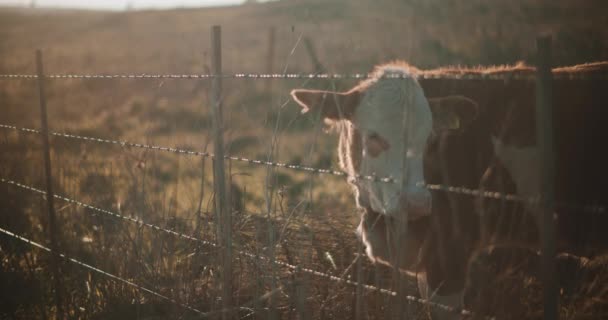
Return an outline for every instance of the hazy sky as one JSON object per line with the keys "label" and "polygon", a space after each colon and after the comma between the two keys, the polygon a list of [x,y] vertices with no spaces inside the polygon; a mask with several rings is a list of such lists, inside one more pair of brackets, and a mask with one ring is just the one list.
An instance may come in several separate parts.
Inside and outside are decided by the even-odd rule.
{"label": "hazy sky", "polygon": [[[244,0],[34,0],[37,7],[51,7],[74,8],[101,9],[109,9],[122,10],[127,7],[127,3],[131,3],[131,6],[136,9],[147,8],[162,8],[189,7],[210,6],[240,4]],[[11,6],[28,6],[33,0],[0,0],[0,6],[10,5]]]}

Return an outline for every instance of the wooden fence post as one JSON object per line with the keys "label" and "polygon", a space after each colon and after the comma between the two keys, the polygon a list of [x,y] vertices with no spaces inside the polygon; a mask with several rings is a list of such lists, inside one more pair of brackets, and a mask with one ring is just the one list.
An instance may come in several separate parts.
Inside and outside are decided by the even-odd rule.
{"label": "wooden fence post", "polygon": [[551,36],[538,36],[537,41],[537,67],[536,90],[536,109],[537,143],[540,152],[541,168],[541,189],[540,200],[542,247],[542,258],[541,269],[543,288],[543,295],[544,319],[549,320],[558,319],[558,297],[555,260],[556,252],[554,210],[554,188],[555,162],[553,146],[552,76],[551,65]]}
{"label": "wooden fence post", "polygon": [[211,72],[213,76],[212,83],[211,102],[212,108],[214,143],[214,175],[215,201],[216,215],[219,219],[218,224],[218,238],[222,252],[221,256],[222,264],[222,270],[221,274],[222,284],[222,306],[223,310],[222,315],[222,319],[231,319],[232,295],[232,239],[231,216],[230,208],[227,206],[226,179],[224,167],[223,129],[224,129],[222,110],[222,87],[221,38],[221,26],[214,25],[211,32],[212,60]]}
{"label": "wooden fence post", "polygon": [[[266,72],[271,75],[274,71],[274,61],[276,44],[276,28],[272,25],[269,30],[268,39],[268,46],[267,59]],[[266,83],[266,90],[269,94],[272,89],[273,80],[267,80]]]}
{"label": "wooden fence post", "polygon": [[62,293],[63,289],[61,285],[59,264],[60,260],[58,249],[57,237],[58,233],[56,225],[56,221],[54,205],[54,197],[52,176],[50,150],[47,112],[44,81],[44,75],[42,53],[39,48],[36,52],[36,59],[40,108],[42,135],[44,163],[46,183],[46,191],[48,218],[48,230],[50,238],[51,250],[53,251],[51,263],[51,271],[54,278],[55,300],[57,311],[57,318],[62,319],[64,318]]}

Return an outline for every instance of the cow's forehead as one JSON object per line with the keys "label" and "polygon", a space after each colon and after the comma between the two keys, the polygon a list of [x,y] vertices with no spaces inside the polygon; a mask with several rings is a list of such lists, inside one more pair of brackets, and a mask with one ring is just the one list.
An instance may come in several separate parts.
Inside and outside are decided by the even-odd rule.
{"label": "cow's forehead", "polygon": [[383,78],[379,79],[367,88],[356,110],[353,121],[359,130],[366,134],[372,132],[381,134],[384,139],[396,141],[402,139],[405,120],[404,116],[412,117],[412,121],[406,121],[413,125],[408,130],[411,134],[410,138],[414,148],[421,148],[430,132],[433,120],[429,106],[421,87],[414,78],[401,71],[400,78]]}
{"label": "cow's forehead", "polygon": [[355,123],[359,124],[359,128],[363,130],[370,130],[374,129],[379,130],[386,129],[386,127],[402,123],[403,111],[401,98],[398,100],[388,94],[384,96],[373,94],[365,95],[358,108],[355,117]]}
{"label": "cow's forehead", "polygon": [[361,130],[379,130],[384,129],[388,126],[402,123],[398,120],[403,117],[403,107],[406,102],[407,89],[403,79],[380,79],[366,90],[358,106],[355,117],[355,121]]}

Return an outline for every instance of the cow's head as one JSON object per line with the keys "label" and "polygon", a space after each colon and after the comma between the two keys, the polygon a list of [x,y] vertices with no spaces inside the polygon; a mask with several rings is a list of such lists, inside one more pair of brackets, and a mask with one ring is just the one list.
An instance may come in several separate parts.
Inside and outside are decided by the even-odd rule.
{"label": "cow's head", "polygon": [[[376,73],[377,77],[366,81],[346,92],[337,92],[314,90],[293,90],[291,94],[295,101],[302,106],[304,112],[319,112],[321,117],[330,121],[345,121],[351,132],[349,153],[339,155],[350,159],[341,159],[342,165],[349,175],[392,177],[396,183],[381,183],[363,179],[355,179],[351,181],[356,187],[358,206],[367,207],[379,213],[399,218],[403,217],[403,212],[407,210],[409,221],[430,214],[431,202],[430,192],[416,184],[424,181],[423,170],[423,156],[427,140],[433,130],[456,129],[464,126],[474,118],[477,111],[473,102],[463,97],[449,97],[427,100],[421,87],[413,75],[401,68],[385,68]],[[403,144],[407,136],[407,147]]]}

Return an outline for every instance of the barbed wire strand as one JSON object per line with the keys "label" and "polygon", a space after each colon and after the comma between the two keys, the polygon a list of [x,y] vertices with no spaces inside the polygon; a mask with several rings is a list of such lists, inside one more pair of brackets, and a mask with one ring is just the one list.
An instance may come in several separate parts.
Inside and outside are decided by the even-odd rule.
{"label": "barbed wire strand", "polygon": [[[207,316],[208,314],[188,305],[182,303],[162,294],[137,284],[133,282],[110,273],[102,270],[96,267],[68,256],[62,253],[55,253],[60,257],[68,261],[95,272],[119,282],[121,282],[140,291],[142,291],[167,301],[203,316]],[[0,226],[0,232],[4,233],[4,234],[20,240],[45,251],[53,253],[51,249],[29,239],[2,228]]]}
{"label": "barbed wire strand", "polygon": [[[391,296],[397,296],[397,292],[367,284],[360,284],[359,282],[325,273],[312,269],[294,265],[282,261],[274,260],[268,257],[237,249],[235,252],[240,255],[256,260],[262,260],[272,262],[289,269],[293,271],[306,273],[333,281],[354,286],[360,285],[367,290]],[[163,228],[154,224],[148,223],[136,218],[126,216],[107,210],[96,207],[79,201],[55,194],[55,198],[107,215],[137,224],[137,225],[147,227],[156,231],[163,232],[181,238],[216,248],[222,248],[218,244],[172,230]],[[428,300],[405,294],[404,299],[425,305],[448,312],[464,316],[473,316],[474,312],[461,308],[453,307]],[[37,193],[46,196],[46,192],[40,189],[0,177],[0,182],[16,186],[23,189]],[[496,319],[492,317],[483,317],[489,320]]]}
{"label": "barbed wire strand", "polygon": [[[384,177],[360,175],[352,176],[344,172],[330,169],[326,169],[262,160],[250,159],[231,155],[227,155],[223,158],[246,163],[252,165],[257,165],[277,167],[323,175],[330,175],[337,176],[349,179],[355,179],[386,183],[398,183],[393,177]],[[420,182],[415,185],[429,190],[440,191],[477,197],[481,197],[489,199],[528,203],[532,205],[538,205],[540,200],[539,196],[523,196],[493,191],[474,189],[461,186],[450,186],[438,184],[431,184]],[[188,150],[171,147],[137,143],[102,138],[55,132],[49,132],[50,135],[64,138],[116,145],[126,148],[139,148],[195,156],[214,158],[214,154],[208,152],[204,152]],[[600,204],[582,205],[563,202],[555,202],[555,207],[573,210],[579,210],[591,213],[604,213],[608,212],[608,207]],[[14,126],[15,125],[0,124],[0,128],[13,130],[36,134],[42,134],[41,130]]]}
{"label": "barbed wire strand", "polygon": [[[140,74],[55,74],[45,75],[45,78],[52,79],[207,79],[218,78],[231,79],[259,79],[263,80],[272,79],[325,79],[329,80],[350,79],[363,79],[376,78],[377,76],[372,73],[353,73],[349,74],[329,73],[241,73],[214,75],[215,74],[154,74],[142,73]],[[535,73],[527,73],[519,72],[511,73],[507,72],[499,73],[414,73],[417,79],[472,80],[500,80],[504,81],[515,80],[520,80],[533,81],[537,78]],[[600,74],[582,74],[574,73],[561,72],[553,74],[553,79],[560,80],[608,80],[608,75]],[[0,74],[0,79],[36,79],[39,77],[34,74]],[[389,74],[382,77],[387,78],[400,79],[412,77],[411,75],[393,74]]]}
{"label": "barbed wire strand", "polygon": [[[146,149],[168,152],[187,155],[214,158],[214,154],[207,152],[194,151],[170,147],[152,145],[94,137],[77,135],[73,134],[54,132],[49,132],[50,135],[64,138],[81,140],[93,142],[117,145],[122,147],[126,147]],[[262,160],[251,159],[242,157],[227,155],[224,159],[248,163],[248,164],[278,167],[301,171],[310,173],[332,175],[343,177],[352,177],[343,172],[335,170],[310,167],[293,164],[289,164]],[[358,175],[353,178],[378,182],[395,183],[395,179],[388,177],[383,177]],[[19,127],[11,125],[0,124],[0,128],[15,130],[29,133],[42,134],[41,130]]]}

